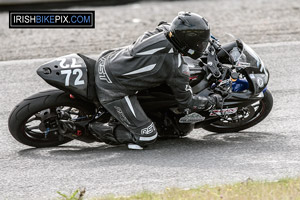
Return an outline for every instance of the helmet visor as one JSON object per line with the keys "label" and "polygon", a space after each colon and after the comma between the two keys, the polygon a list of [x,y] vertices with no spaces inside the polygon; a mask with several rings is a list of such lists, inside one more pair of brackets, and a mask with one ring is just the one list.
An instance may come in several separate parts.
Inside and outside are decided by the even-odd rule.
{"label": "helmet visor", "polygon": [[208,41],[199,41],[196,45],[196,50],[202,52],[204,52],[208,45]]}

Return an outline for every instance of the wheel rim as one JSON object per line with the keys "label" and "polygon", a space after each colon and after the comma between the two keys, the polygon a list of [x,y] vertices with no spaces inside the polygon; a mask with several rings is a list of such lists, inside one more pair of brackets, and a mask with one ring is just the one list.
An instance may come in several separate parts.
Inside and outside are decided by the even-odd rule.
{"label": "wheel rim", "polygon": [[[232,120],[230,119],[226,121],[227,120],[222,120],[222,119],[216,122],[210,124],[213,126],[217,128],[227,129],[232,128],[243,126],[259,119],[262,114],[263,114],[265,110],[265,106],[266,106],[264,101],[257,101],[249,106],[244,108],[243,109],[248,109],[249,113],[245,114],[244,118],[240,117],[239,120]],[[242,109],[240,109],[239,111],[238,109],[237,115],[241,115],[241,113],[239,113]]]}

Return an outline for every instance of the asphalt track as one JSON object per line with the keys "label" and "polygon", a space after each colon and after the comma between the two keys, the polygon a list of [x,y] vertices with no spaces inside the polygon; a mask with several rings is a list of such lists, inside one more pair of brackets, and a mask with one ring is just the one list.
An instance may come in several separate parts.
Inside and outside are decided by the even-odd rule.
{"label": "asphalt track", "polygon": [[42,59],[7,61],[0,62],[0,89],[1,93],[0,130],[0,166],[1,172],[0,191],[0,199],[47,199],[60,196],[55,191],[61,191],[67,193],[79,188],[86,188],[89,197],[111,193],[125,195],[144,190],[161,191],[168,187],[190,188],[205,184],[217,184],[244,181],[250,178],[254,180],[275,180],[286,177],[295,177],[300,175],[300,129],[299,108],[300,87],[299,83],[300,65],[300,42],[281,42],[275,43],[251,45],[258,53],[264,61],[266,66],[270,70],[271,78],[269,88],[274,98],[274,107],[268,118],[258,125],[242,132],[218,135],[201,130],[195,130],[187,138],[159,141],[147,150],[141,151],[131,151],[122,146],[116,147],[98,143],[88,144],[73,141],[60,147],[40,149],[32,148],[20,144],[11,137],[7,127],[7,120],[9,113],[17,103],[26,97],[37,92],[51,87],[36,75],[35,71],[40,64],[50,59]]}

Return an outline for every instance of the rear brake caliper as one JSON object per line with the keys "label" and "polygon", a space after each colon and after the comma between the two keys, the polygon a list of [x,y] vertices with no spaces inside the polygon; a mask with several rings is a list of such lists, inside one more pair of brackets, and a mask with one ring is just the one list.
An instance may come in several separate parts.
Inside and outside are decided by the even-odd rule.
{"label": "rear brake caliper", "polygon": [[55,134],[57,134],[57,130],[58,126],[57,121],[57,113],[50,109],[45,109],[47,110],[44,110],[39,113],[39,117],[41,118],[41,123],[39,125],[39,129],[44,132],[45,136],[46,139],[49,133],[54,131]]}

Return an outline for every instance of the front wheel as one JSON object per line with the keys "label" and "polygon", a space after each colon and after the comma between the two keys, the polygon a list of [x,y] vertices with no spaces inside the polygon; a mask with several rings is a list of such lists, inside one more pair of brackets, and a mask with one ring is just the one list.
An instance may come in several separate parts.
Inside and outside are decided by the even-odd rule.
{"label": "front wheel", "polygon": [[257,124],[267,117],[271,110],[273,105],[273,98],[271,92],[267,89],[264,94],[264,98],[260,101],[247,107],[246,107],[242,110],[240,110],[240,114],[235,118],[231,118],[226,120],[222,119],[219,120],[208,125],[202,128],[208,131],[219,133],[223,133],[236,132],[249,128]]}
{"label": "front wheel", "polygon": [[76,99],[71,99],[69,95],[63,91],[59,90],[48,90],[50,91],[41,92],[25,99],[14,108],[9,116],[8,123],[9,131],[16,140],[23,144],[35,147],[51,147],[60,145],[73,140],[63,136],[58,133],[58,119],[72,120],[85,117],[86,117],[93,112],[93,108],[83,101]]}

